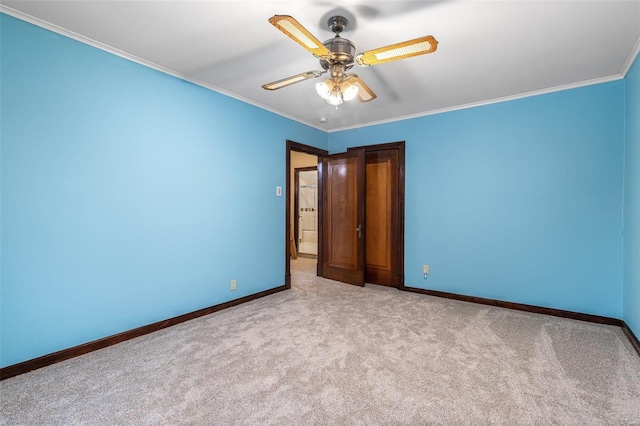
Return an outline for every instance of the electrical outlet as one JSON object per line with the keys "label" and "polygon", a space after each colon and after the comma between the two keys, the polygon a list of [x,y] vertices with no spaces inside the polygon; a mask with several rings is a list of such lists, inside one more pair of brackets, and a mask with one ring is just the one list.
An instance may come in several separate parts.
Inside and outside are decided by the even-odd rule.
{"label": "electrical outlet", "polygon": [[424,266],[423,264],[423,274],[425,279],[426,279],[430,272],[430,266],[425,264]]}
{"label": "electrical outlet", "polygon": [[237,282],[236,279],[233,279],[232,281],[231,279],[230,290],[236,290],[237,286]]}

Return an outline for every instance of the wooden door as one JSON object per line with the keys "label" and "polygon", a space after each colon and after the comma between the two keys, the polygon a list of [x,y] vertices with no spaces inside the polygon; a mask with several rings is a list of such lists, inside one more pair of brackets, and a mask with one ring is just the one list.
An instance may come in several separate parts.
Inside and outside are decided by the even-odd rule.
{"label": "wooden door", "polygon": [[365,255],[364,249],[365,233],[364,229],[365,171],[365,149],[354,149],[345,153],[327,156],[323,157],[322,168],[322,185],[323,189],[322,218],[322,277],[362,286],[364,285]]}
{"label": "wooden door", "polygon": [[365,223],[366,237],[365,278],[366,282],[396,287],[400,284],[400,279],[398,255],[400,251],[398,234],[401,234],[399,219],[400,214],[399,201],[399,149],[391,148],[366,152],[366,214]]}

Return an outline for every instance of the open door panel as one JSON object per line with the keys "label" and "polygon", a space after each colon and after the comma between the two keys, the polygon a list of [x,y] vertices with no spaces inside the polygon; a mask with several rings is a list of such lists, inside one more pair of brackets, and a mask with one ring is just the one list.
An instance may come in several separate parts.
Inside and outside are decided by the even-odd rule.
{"label": "open door panel", "polygon": [[353,149],[345,153],[332,155],[323,157],[322,170],[323,199],[322,214],[322,277],[360,286],[364,286],[365,256],[364,236],[365,182],[365,149]]}
{"label": "open door panel", "polygon": [[400,216],[399,153],[399,148],[366,151],[366,186],[365,207],[366,211],[365,226],[366,233],[365,250],[365,282],[394,287],[398,287],[400,283],[399,262],[399,247],[398,234],[401,234],[399,223]]}

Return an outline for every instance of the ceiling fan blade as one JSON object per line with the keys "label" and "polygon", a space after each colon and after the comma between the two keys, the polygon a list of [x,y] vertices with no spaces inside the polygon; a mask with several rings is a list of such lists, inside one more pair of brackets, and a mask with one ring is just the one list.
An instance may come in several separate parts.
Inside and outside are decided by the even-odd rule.
{"label": "ceiling fan blade", "polygon": [[287,15],[276,15],[269,19],[269,22],[299,44],[316,57],[325,57],[330,54],[329,50],[314,36],[292,17]]}
{"label": "ceiling fan blade", "polygon": [[438,42],[433,36],[426,36],[411,40],[364,52],[356,56],[355,60],[358,65],[363,66],[368,66],[407,58],[420,55],[434,52],[437,48]]}
{"label": "ceiling fan blade", "polygon": [[292,76],[279,80],[266,84],[262,85],[262,88],[266,90],[276,90],[310,78],[316,78],[322,75],[326,71],[308,71]]}
{"label": "ceiling fan blade", "polygon": [[352,74],[345,80],[354,85],[358,87],[357,97],[360,102],[368,102],[374,100],[377,96],[356,74]]}

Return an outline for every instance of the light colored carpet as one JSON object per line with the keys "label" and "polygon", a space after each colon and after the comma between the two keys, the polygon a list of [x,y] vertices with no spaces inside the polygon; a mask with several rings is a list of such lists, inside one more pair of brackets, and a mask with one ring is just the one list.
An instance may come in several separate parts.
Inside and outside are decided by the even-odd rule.
{"label": "light colored carpet", "polygon": [[2,425],[85,425],[346,424],[589,424],[640,424],[640,358],[619,328],[460,302],[404,292],[373,285],[360,288],[315,277],[312,258],[292,261],[294,288],[55,365],[0,382]]}

